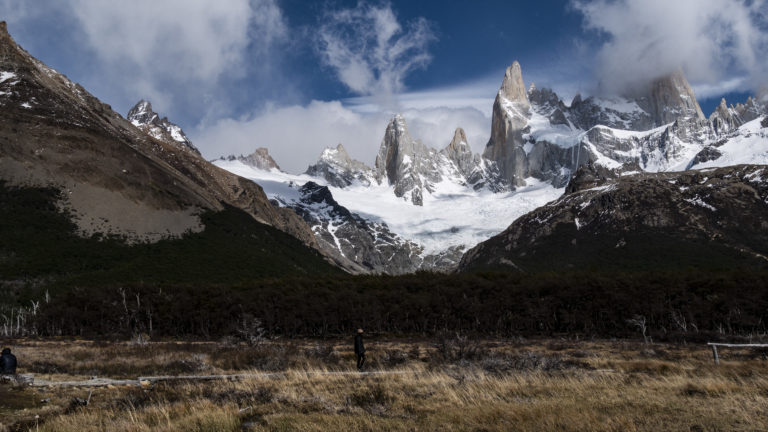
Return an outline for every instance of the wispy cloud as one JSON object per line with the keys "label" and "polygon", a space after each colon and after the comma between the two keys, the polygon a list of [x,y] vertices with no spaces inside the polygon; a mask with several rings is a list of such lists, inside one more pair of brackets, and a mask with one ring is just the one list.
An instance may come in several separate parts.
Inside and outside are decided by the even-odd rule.
{"label": "wispy cloud", "polygon": [[754,89],[764,84],[768,75],[768,39],[765,29],[767,24],[765,10],[768,6],[764,0],[574,0],[572,4],[583,16],[585,28],[599,32],[605,39],[597,54],[596,73],[605,92],[620,93],[681,67],[691,81],[707,84],[712,84],[738,76],[748,76],[744,83]]}
{"label": "wispy cloud", "polygon": [[737,77],[735,78],[713,83],[708,83],[696,84],[692,87],[698,100],[700,100],[721,97],[726,94],[738,91],[747,87],[747,79],[744,77]]}
{"label": "wispy cloud", "polygon": [[106,78],[98,81],[99,91],[116,101],[135,100],[141,97],[150,98],[159,110],[191,103],[199,107],[209,104],[213,105],[220,92],[220,85],[225,78],[241,77],[246,69],[247,53],[263,54],[278,40],[284,38],[287,32],[282,12],[274,0],[248,0],[208,1],[167,0],[160,2],[152,0],[137,0],[129,2],[106,2],[99,0],[68,0],[86,46],[95,53],[96,60],[95,69]]}
{"label": "wispy cloud", "polygon": [[317,50],[326,65],[332,68],[341,82],[358,95],[375,96],[386,99],[403,90],[405,77],[414,70],[425,67],[432,60],[427,46],[436,39],[432,26],[426,19],[420,18],[404,25],[399,22],[390,4],[374,5],[362,1],[355,8],[330,11],[322,19],[322,24],[318,31]]}

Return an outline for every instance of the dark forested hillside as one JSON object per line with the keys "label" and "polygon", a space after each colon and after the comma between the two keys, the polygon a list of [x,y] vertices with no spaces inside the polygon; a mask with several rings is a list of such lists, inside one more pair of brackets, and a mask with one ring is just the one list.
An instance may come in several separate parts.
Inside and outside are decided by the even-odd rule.
{"label": "dark forested hillside", "polygon": [[642,320],[653,338],[698,338],[766,333],[768,318],[768,274],[691,272],[673,274],[657,273],[589,274],[583,273],[523,275],[509,273],[493,274],[443,275],[427,273],[395,277],[358,276],[267,279],[230,286],[197,284],[179,284],[168,286],[153,284],[127,284],[93,287],[82,286],[56,297],[42,309],[37,319],[37,329],[56,334],[125,335],[151,331],[154,336],[214,338],[236,333],[244,321],[258,320],[268,334],[290,336],[329,336],[348,333],[359,327],[375,332],[403,334],[432,334],[443,331],[484,334],[506,337],[524,335],[640,336],[638,324],[629,320]]}
{"label": "dark forested hillside", "polygon": [[[10,188],[0,181],[0,289],[7,291],[23,291],[33,285],[64,292],[71,287],[84,285],[97,286],[121,283],[227,283],[290,274],[337,274],[342,272],[330,265],[315,250],[305,247],[300,241],[281,231],[257,222],[242,210],[230,206],[219,212],[208,211],[200,215],[206,229],[198,233],[187,233],[182,238],[164,240],[154,243],[129,244],[119,237],[92,236],[87,238],[80,236],[70,214],[62,211],[57,205],[58,190],[51,188]],[[3,298],[7,300],[17,296],[6,294]]]}

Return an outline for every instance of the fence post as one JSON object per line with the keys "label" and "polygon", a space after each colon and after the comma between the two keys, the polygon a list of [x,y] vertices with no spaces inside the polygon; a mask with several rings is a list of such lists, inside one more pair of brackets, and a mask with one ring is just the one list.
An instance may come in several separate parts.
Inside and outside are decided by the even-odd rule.
{"label": "fence post", "polygon": [[717,346],[715,345],[711,345],[715,365],[719,365],[720,363],[717,350]]}

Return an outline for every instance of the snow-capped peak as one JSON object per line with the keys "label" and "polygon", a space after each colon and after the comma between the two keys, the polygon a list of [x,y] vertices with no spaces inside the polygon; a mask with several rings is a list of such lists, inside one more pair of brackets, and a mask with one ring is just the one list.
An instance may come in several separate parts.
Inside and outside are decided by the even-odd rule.
{"label": "snow-capped peak", "polygon": [[158,115],[152,109],[151,102],[142,99],[128,112],[127,119],[136,126],[151,124],[159,119]]}
{"label": "snow-capped peak", "polygon": [[168,142],[176,143],[183,149],[190,150],[200,155],[199,151],[190,141],[179,126],[171,122],[165,117],[161,119],[157,113],[153,111],[151,103],[149,101],[142,99],[128,112],[127,119],[135,126],[144,131],[154,138]]}

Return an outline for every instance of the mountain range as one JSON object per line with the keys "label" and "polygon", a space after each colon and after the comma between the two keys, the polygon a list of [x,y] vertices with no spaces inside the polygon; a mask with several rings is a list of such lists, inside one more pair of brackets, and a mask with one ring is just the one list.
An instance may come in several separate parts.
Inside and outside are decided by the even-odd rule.
{"label": "mountain range", "polygon": [[[264,262],[281,263],[271,271],[259,263],[235,260],[223,264],[224,257],[208,257],[208,264],[197,267],[210,269],[217,263],[225,267],[251,265],[273,275],[280,267],[302,273],[308,269],[333,269],[329,259],[317,252],[317,240],[308,226],[294,211],[272,205],[259,185],[215,166],[204,159],[178,126],[155,116],[148,103],[141,104],[127,120],[63,75],[41,63],[14,42],[3,21],[0,25],[0,177],[3,189],[3,210],[15,209],[13,213],[5,216],[0,247],[3,279],[11,274],[24,274],[24,266],[55,268],[54,262],[65,259],[53,245],[61,245],[60,239],[77,237],[98,243],[98,239],[114,239],[125,245],[169,243],[170,255],[176,254],[182,268],[195,262],[203,252],[186,248],[185,239],[195,238],[205,243],[206,230],[214,228],[215,221],[238,220],[240,225],[225,230],[239,240],[214,239],[209,252],[229,244],[249,244],[254,249],[246,255],[263,257]],[[31,227],[24,223],[38,218],[48,220],[54,210],[67,217],[58,225]],[[47,231],[50,235],[33,245],[16,238],[31,228],[34,235]],[[109,267],[102,256],[93,258],[97,268]],[[117,257],[127,249],[116,244],[112,250]],[[28,201],[10,198],[27,195]],[[116,268],[127,263],[113,263]]]}
{"label": "mountain range", "polygon": [[[749,98],[744,104],[728,105],[725,100],[707,119],[682,71],[663,76],[628,95],[605,98],[577,96],[567,104],[553,90],[525,84],[518,62],[507,68],[493,104],[490,137],[482,154],[474,154],[460,126],[443,149],[432,149],[410,135],[405,117],[395,114],[386,127],[373,167],[351,158],[342,144],[322,150],[318,160],[299,175],[284,173],[263,145],[247,156],[228,156],[207,162],[181,128],[153,111],[150,101],[140,100],[124,118],[76,84],[31,56],[12,40],[3,22],[0,28],[0,178],[9,198],[19,189],[54,190],[50,205],[70,220],[76,236],[97,240],[107,237],[131,246],[186,240],[211,228],[211,215],[239,214],[236,226],[221,226],[227,234],[250,227],[238,236],[264,261],[280,262],[296,272],[331,271],[333,265],[352,273],[404,274],[420,270],[445,271],[484,269],[547,270],[600,263],[622,255],[616,262],[626,267],[649,261],[656,246],[664,244],[680,265],[700,265],[705,261],[763,263],[768,255],[765,245],[768,176],[763,170],[768,157],[768,110],[765,97]],[[21,257],[20,246],[9,241],[1,245],[3,257]],[[38,205],[18,207],[34,214]],[[16,258],[3,258],[10,267]]]}
{"label": "mountain range", "polygon": [[[724,100],[710,118],[705,117],[688,82],[680,71],[658,78],[633,95],[605,98],[577,96],[567,105],[553,90],[524,85],[521,66],[516,62],[507,69],[493,105],[491,135],[482,154],[473,154],[462,128],[457,128],[451,142],[442,150],[430,149],[410,136],[405,119],[396,114],[386,128],[373,168],[350,158],[342,145],[322,151],[319,160],[299,176],[281,172],[276,164],[252,163],[262,159],[267,149],[259,149],[259,156],[220,158],[214,164],[260,183],[275,204],[296,209],[313,229],[323,249],[363,266],[363,270],[396,274],[422,270],[452,271],[466,250],[505,230],[513,220],[565,195],[576,192],[565,187],[577,181],[575,174],[588,168],[582,176],[597,173],[620,184],[623,180],[652,173],[672,173],[744,164],[763,165],[768,162],[767,104],[750,97],[746,103],[728,106]],[[322,189],[326,201],[309,205],[301,186],[308,182]]]}

